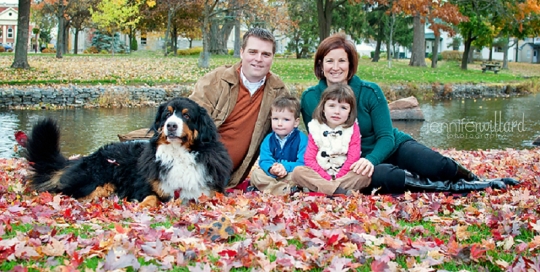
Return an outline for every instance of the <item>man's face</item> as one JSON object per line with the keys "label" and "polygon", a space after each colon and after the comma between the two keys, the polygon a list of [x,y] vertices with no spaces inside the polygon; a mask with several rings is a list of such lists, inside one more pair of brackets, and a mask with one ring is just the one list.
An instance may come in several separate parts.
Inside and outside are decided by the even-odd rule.
{"label": "man's face", "polygon": [[258,38],[254,37],[249,37],[245,48],[240,50],[240,56],[242,60],[242,68],[244,75],[249,82],[258,82],[267,75],[270,70],[273,60],[274,55],[273,52],[273,43],[269,41],[262,40]]}

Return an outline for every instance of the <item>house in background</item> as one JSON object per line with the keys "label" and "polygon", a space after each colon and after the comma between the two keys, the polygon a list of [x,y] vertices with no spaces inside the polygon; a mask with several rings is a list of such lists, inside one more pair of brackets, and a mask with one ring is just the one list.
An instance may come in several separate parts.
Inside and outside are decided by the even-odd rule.
{"label": "house in background", "polygon": [[14,47],[16,39],[17,19],[18,15],[17,8],[17,4],[1,3],[0,1],[0,44],[6,44]]}
{"label": "house in background", "polygon": [[540,63],[539,52],[540,54],[540,43],[528,42],[523,43],[519,48],[518,58],[519,62],[530,63]]}
{"label": "house in background", "polygon": [[[17,33],[18,17],[18,0],[0,0],[0,44],[6,44],[16,48]],[[34,23],[30,22],[29,29],[29,33],[31,34],[34,27]],[[29,46],[28,47],[30,51],[32,47],[30,44],[31,42],[31,37],[29,37],[28,42]]]}

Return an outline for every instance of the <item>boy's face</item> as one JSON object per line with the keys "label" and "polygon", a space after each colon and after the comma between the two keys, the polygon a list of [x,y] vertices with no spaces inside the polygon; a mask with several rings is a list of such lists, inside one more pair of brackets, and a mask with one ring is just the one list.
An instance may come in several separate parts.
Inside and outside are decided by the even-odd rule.
{"label": "boy's face", "polygon": [[281,138],[287,136],[294,128],[298,127],[300,121],[299,118],[295,118],[294,113],[287,109],[272,109],[271,114],[271,120],[272,130]]}

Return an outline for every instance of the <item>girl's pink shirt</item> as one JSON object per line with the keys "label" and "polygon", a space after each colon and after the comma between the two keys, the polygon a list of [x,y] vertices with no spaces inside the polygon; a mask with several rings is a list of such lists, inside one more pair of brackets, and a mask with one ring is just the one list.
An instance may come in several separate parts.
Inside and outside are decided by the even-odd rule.
{"label": "girl's pink shirt", "polygon": [[[361,136],[358,124],[355,122],[352,127],[353,129],[353,133],[350,140],[347,154],[347,158],[342,167],[336,176],[336,179],[345,175],[349,172],[352,164],[360,159],[361,153]],[[331,180],[332,178],[318,163],[316,159],[317,155],[319,149],[310,133],[308,136],[308,143],[304,157],[305,165],[316,171],[319,175],[327,180]]]}

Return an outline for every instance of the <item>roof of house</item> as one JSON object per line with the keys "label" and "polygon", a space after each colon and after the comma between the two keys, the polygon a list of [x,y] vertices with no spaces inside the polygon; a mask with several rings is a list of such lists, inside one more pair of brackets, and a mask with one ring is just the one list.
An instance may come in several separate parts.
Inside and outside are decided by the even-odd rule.
{"label": "roof of house", "polygon": [[[425,40],[435,40],[435,36],[433,32],[429,32],[425,33]],[[440,41],[444,40],[442,39],[444,38],[440,37]]]}
{"label": "roof of house", "polygon": [[524,44],[518,49],[522,50],[526,45],[527,47],[527,45],[534,49],[540,49],[540,43],[535,43],[529,42]]}

